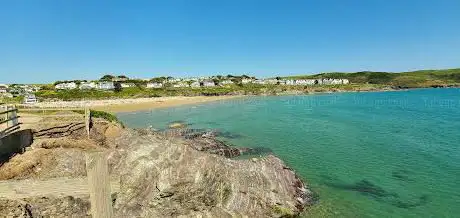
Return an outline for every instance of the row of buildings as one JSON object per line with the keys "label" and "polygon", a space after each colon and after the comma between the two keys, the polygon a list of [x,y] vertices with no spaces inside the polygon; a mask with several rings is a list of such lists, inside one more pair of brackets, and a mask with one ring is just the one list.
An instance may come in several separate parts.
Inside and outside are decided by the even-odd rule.
{"label": "row of buildings", "polygon": [[[210,80],[198,78],[187,79],[171,78],[166,80],[154,82],[148,82],[144,85],[148,88],[162,88],[166,86],[170,87],[179,88],[191,87],[193,88],[204,87],[227,86],[235,83],[233,81],[228,79],[217,81],[219,80]],[[330,78],[320,79],[262,79],[244,78],[240,80],[242,84],[283,85],[336,85],[349,84],[349,79],[334,79]],[[60,83],[55,85],[55,89],[61,90],[82,89],[88,89],[111,90],[115,89],[115,83],[110,81],[105,81],[101,82],[82,82],[79,84],[72,82]],[[137,86],[133,83],[123,82],[119,82],[122,89]]]}
{"label": "row of buildings", "polygon": [[[55,85],[55,89],[60,90],[84,89],[94,89],[107,90],[111,90],[115,89],[115,83],[113,82],[108,81],[104,81],[102,82],[80,82],[82,83],[78,84],[75,82],[68,82],[60,83]],[[121,87],[124,88],[133,87],[136,85],[132,84],[126,83],[121,83]]]}

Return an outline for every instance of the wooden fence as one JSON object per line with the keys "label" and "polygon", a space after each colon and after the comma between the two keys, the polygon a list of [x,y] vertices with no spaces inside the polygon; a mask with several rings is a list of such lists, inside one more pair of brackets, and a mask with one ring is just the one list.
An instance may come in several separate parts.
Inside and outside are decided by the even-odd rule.
{"label": "wooden fence", "polygon": [[[80,194],[89,194],[91,203],[91,212],[94,218],[109,218],[113,216],[111,192],[118,190],[119,185],[118,181],[111,185],[110,177],[108,171],[107,153],[103,152],[87,153],[86,162],[87,179],[86,182],[76,179],[68,179],[37,181],[28,181],[24,182],[18,181],[12,181],[0,182],[0,198],[16,198],[18,193],[16,187],[21,187],[25,184],[32,185],[36,189],[26,188],[21,188],[23,191],[21,196],[26,197],[32,197],[55,193],[56,187],[61,187],[63,192],[65,192],[69,195]],[[31,125],[39,123],[51,124],[69,122],[69,120],[49,119],[53,121],[47,121],[46,118],[73,118],[84,122],[88,138],[90,133],[91,113],[88,108],[16,108],[15,106],[8,106],[0,105],[0,125],[2,125],[0,129],[0,141],[3,137],[20,129],[22,125]],[[18,113],[33,114],[39,117],[38,121],[26,123],[20,123]],[[50,111],[54,112],[65,111],[84,111],[84,114],[74,113],[55,114],[55,113],[49,114]],[[24,193],[25,190],[33,190],[29,193]],[[67,183],[72,184],[66,186]]]}
{"label": "wooden fence", "polygon": [[[0,128],[0,138],[1,138],[25,126],[34,125],[39,123],[48,124],[57,124],[68,123],[69,120],[58,118],[72,118],[76,121],[80,121],[84,123],[88,138],[90,133],[91,113],[88,108],[28,108],[30,107],[22,108],[16,108],[16,106],[3,106],[3,108],[0,108],[0,125],[2,125]],[[28,116],[23,116],[24,120],[17,115],[18,113],[25,114],[30,114],[34,115],[40,119],[33,121],[25,119]],[[64,111],[82,111],[83,114],[76,113],[62,114],[49,114],[49,112],[62,112]],[[47,118],[57,118],[55,119],[45,119]],[[2,114],[6,114],[3,117]]]}
{"label": "wooden fence", "polygon": [[2,138],[7,135],[19,129],[20,125],[18,120],[19,116],[16,114],[18,114],[18,110],[15,106],[9,105],[1,105],[0,108],[0,138]]}

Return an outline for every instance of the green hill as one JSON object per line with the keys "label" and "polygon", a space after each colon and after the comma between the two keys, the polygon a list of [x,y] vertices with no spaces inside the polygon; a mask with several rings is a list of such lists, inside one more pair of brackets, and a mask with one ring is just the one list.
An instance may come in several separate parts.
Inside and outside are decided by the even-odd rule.
{"label": "green hill", "polygon": [[428,87],[435,86],[456,85],[460,84],[460,67],[455,69],[435,70],[423,70],[417,71],[396,73],[388,72],[372,72],[368,71],[352,73],[342,73],[338,72],[330,73],[324,73],[312,75],[289,76],[284,78],[297,79],[337,78],[348,79],[352,83],[357,83],[380,84],[408,87]]}

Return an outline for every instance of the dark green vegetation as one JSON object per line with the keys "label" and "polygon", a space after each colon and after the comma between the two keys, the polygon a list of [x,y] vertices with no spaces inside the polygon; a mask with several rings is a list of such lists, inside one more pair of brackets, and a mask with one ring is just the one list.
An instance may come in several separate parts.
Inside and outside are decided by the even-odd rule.
{"label": "dark green vegetation", "polygon": [[292,79],[308,79],[327,78],[348,79],[351,83],[366,84],[376,84],[410,88],[433,87],[453,85],[457,85],[460,84],[460,67],[455,69],[437,70],[424,70],[398,73],[382,72],[372,72],[368,71],[352,73],[324,73],[313,75],[295,76],[285,77]]}
{"label": "dark green vegetation", "polygon": [[114,115],[110,113],[102,111],[92,110],[89,112],[91,113],[91,117],[96,118],[101,118],[111,122],[113,122],[121,124],[123,126],[124,126],[122,122]]}
{"label": "dark green vegetation", "polygon": [[[110,122],[118,123],[122,126],[124,127],[124,124],[113,114],[108,112],[95,110],[90,110],[91,116],[93,118],[100,118],[106,120]],[[84,110],[73,110],[73,112],[81,114],[83,114],[85,113]]]}

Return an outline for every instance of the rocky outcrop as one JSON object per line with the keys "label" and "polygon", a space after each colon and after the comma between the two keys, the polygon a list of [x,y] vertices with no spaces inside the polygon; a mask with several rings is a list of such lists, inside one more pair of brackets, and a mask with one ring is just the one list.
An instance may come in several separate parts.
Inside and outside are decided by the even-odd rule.
{"label": "rocky outcrop", "polygon": [[[121,135],[107,141],[109,146],[102,146],[96,143],[89,147],[74,138],[51,138],[20,155],[14,157],[0,167],[0,174],[3,179],[46,179],[58,177],[82,177],[86,175],[85,166],[85,152],[95,149],[109,151],[109,169],[111,178],[120,181],[120,191],[113,197],[114,217],[230,217],[234,216],[277,217],[296,215],[312,202],[312,193],[296,175],[294,171],[288,167],[277,157],[270,155],[260,158],[254,158],[247,160],[234,160],[228,158],[239,154],[240,149],[232,153],[233,148],[215,139],[212,132],[184,137],[167,137],[163,134],[147,130],[122,130],[103,128],[98,130],[98,134]],[[88,198],[79,196],[59,197],[45,196],[16,200],[0,199],[0,214],[15,217],[90,217],[90,204]]]}
{"label": "rocky outcrop", "polygon": [[119,139],[117,148],[122,152],[121,159],[115,169],[121,176],[121,189],[115,204],[115,213],[117,217],[173,217],[182,216],[186,217],[195,216],[215,217],[248,216],[274,216],[293,215],[298,213],[311,202],[311,193],[290,168],[286,167],[281,160],[271,155],[253,160],[232,160],[221,156],[209,154],[198,151],[185,140],[174,138],[166,140],[158,135],[133,131],[128,131]]}
{"label": "rocky outcrop", "polygon": [[90,204],[88,198],[81,199],[70,196],[62,198],[44,197],[39,197],[21,200],[0,199],[0,211],[1,217],[18,217],[22,218],[45,217],[86,217],[90,218],[91,216],[89,212],[90,210]]}

